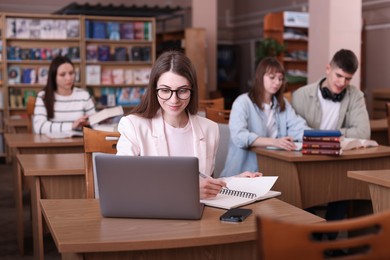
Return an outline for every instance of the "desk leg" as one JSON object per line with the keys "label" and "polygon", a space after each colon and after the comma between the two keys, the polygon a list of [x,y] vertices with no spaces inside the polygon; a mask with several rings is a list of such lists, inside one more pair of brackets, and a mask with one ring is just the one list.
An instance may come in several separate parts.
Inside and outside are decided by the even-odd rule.
{"label": "desk leg", "polygon": [[33,240],[34,255],[34,259],[44,259],[43,233],[43,229],[42,216],[40,201],[41,197],[40,182],[40,177],[33,177],[31,188],[31,198],[32,218]]}
{"label": "desk leg", "polygon": [[13,169],[14,175],[14,196],[15,200],[16,218],[16,224],[17,238],[19,250],[20,255],[24,255],[24,223],[23,202],[23,198],[22,177],[22,171],[20,166],[15,157],[14,159],[14,171]]}

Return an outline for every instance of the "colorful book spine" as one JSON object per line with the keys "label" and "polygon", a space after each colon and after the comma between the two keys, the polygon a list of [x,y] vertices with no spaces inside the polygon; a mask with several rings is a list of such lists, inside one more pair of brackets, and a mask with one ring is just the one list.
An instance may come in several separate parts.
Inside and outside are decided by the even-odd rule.
{"label": "colorful book spine", "polygon": [[341,142],[343,139],[343,137],[329,137],[325,136],[321,137],[315,137],[303,136],[303,142],[307,141],[322,142]]}
{"label": "colorful book spine", "polygon": [[302,150],[302,154],[307,155],[327,155],[340,156],[342,153],[342,149],[313,149],[303,148]]}
{"label": "colorful book spine", "polygon": [[341,131],[337,130],[304,130],[304,134],[302,135],[309,137],[338,137],[342,136]]}
{"label": "colorful book spine", "polygon": [[302,148],[305,149],[341,149],[341,145],[340,142],[306,142],[304,141],[302,145]]}

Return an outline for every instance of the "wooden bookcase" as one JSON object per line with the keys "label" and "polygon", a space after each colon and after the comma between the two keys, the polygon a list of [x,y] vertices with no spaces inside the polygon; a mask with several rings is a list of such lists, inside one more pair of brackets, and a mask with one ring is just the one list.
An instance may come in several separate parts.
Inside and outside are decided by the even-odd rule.
{"label": "wooden bookcase", "polygon": [[4,55],[3,38],[3,16],[0,12],[0,158],[2,162],[6,156],[5,150],[4,131],[4,115],[5,117],[4,110],[5,112],[4,105],[4,100],[3,95],[4,91],[3,82],[4,77],[3,62]]}
{"label": "wooden bookcase", "polygon": [[300,12],[279,12],[275,13],[270,13],[266,15],[265,14],[263,32],[264,38],[273,38],[285,46],[285,52],[281,55],[280,59],[286,71],[288,83],[287,84],[287,91],[292,91],[302,86],[307,84],[307,70],[308,36],[308,14]]}
{"label": "wooden bookcase", "polygon": [[187,29],[176,31],[170,32],[166,32],[157,34],[156,39],[158,48],[157,51],[157,55],[161,54],[163,51],[176,49],[177,50],[182,50],[190,59],[194,65],[196,69],[198,82],[199,92],[199,98],[204,99],[208,98],[208,92],[206,76],[207,76],[206,65],[206,34],[205,29],[201,28],[185,28]]}
{"label": "wooden bookcase", "polygon": [[[140,101],[140,97],[144,92],[148,83],[151,67],[155,60],[156,47],[155,40],[155,18],[130,18],[94,16],[86,16],[82,18],[86,37],[82,39],[82,45],[85,55],[85,64],[83,63],[85,77],[81,82],[85,82],[85,86],[92,91],[96,99],[98,109],[108,106],[118,105],[122,105],[125,109],[133,106]],[[104,35],[94,34],[91,29],[95,26],[98,32],[102,30],[98,29],[103,26],[105,32],[109,32]],[[93,75],[94,69],[100,70],[100,81]]]}
{"label": "wooden bookcase", "polygon": [[[76,81],[75,86],[87,89],[94,95],[98,110],[107,106],[122,105],[125,109],[134,106],[139,100],[130,99],[142,94],[147,84],[145,79],[149,78],[150,70],[155,60],[155,18],[140,18],[108,17],[76,15],[54,15],[3,13],[1,21],[3,49],[3,59],[1,68],[4,75],[2,89],[4,104],[4,114],[5,118],[26,117],[25,101],[28,95],[35,95],[46,84],[44,75],[47,71],[52,58],[60,53],[67,54],[75,65],[76,71]],[[102,101],[105,93],[110,93],[110,105]],[[140,49],[147,59],[139,60],[139,55]],[[93,68],[99,68],[100,74],[87,74],[95,72]],[[12,78],[16,71],[20,76],[19,80]],[[102,80],[103,76],[102,72],[105,72],[105,81]],[[120,94],[126,99],[118,99]],[[115,81],[112,73],[115,70]],[[30,71],[34,76],[28,76]]]}
{"label": "wooden bookcase", "polygon": [[372,94],[372,107],[373,119],[377,119],[384,118],[388,117],[387,112],[386,103],[390,102],[390,88],[381,88],[377,89],[373,89]]}

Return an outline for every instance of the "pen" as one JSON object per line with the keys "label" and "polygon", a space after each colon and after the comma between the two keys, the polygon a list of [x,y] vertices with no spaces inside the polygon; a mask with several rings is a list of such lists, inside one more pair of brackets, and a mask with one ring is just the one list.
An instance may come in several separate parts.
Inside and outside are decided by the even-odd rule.
{"label": "pen", "polygon": [[211,177],[203,173],[199,172],[199,176],[206,179],[207,178],[211,178]]}

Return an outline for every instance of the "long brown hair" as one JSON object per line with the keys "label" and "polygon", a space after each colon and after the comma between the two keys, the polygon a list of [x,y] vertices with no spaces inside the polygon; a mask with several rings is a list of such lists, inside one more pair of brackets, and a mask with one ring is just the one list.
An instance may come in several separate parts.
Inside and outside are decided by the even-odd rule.
{"label": "long brown hair", "polygon": [[156,92],[158,80],[163,73],[170,71],[187,79],[191,87],[191,95],[189,103],[186,109],[191,114],[196,114],[198,111],[198,89],[196,72],[194,67],[189,58],[179,51],[167,51],[160,55],[155,62],[151,71],[149,82],[145,95],[144,95],[140,104],[131,111],[145,118],[150,118],[154,117],[160,107]]}
{"label": "long brown hair", "polygon": [[55,93],[57,90],[57,82],[56,80],[58,68],[63,64],[67,63],[72,65],[74,69],[74,65],[70,59],[64,56],[56,56],[52,61],[49,67],[47,83],[43,90],[44,90],[45,94],[44,93],[43,101],[47,111],[47,118],[51,120],[54,116],[54,111]]}
{"label": "long brown hair", "polygon": [[259,108],[263,110],[263,102],[265,94],[264,81],[264,75],[267,73],[281,73],[284,79],[281,87],[274,95],[278,102],[281,111],[285,111],[285,103],[283,98],[284,96],[283,94],[285,90],[285,71],[282,65],[276,58],[272,57],[266,57],[260,61],[256,69],[256,73],[253,87],[249,90],[248,94],[250,98]]}

